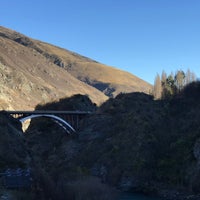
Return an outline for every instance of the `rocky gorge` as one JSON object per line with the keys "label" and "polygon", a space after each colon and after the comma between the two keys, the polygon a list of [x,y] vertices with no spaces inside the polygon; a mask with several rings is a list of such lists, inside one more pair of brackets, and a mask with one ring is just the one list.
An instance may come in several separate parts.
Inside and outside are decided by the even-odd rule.
{"label": "rocky gorge", "polygon": [[[64,130],[51,121],[44,118],[33,119],[30,126],[27,131],[23,136],[19,136],[20,128],[20,124],[16,120],[12,120],[3,113],[1,115],[1,143],[1,169],[8,167],[15,168],[19,166],[24,167],[31,167],[34,181],[34,185],[30,192],[23,198],[36,199],[65,199],[67,196],[70,199],[96,199],[115,199],[119,191],[137,192],[149,195],[159,196],[163,199],[199,199],[200,189],[199,173],[200,153],[200,127],[199,123],[200,113],[199,95],[200,85],[198,81],[187,86],[180,94],[169,99],[161,100],[154,100],[152,96],[142,93],[138,93],[120,94],[115,97],[110,99],[98,107],[86,96],[74,95],[73,100],[65,99],[45,105],[40,105],[36,109],[52,109],[62,110],[69,109],[73,110],[90,109],[94,113],[83,119],[80,127],[77,133],[71,136],[66,134]],[[23,196],[24,192],[19,192],[18,196]]]}

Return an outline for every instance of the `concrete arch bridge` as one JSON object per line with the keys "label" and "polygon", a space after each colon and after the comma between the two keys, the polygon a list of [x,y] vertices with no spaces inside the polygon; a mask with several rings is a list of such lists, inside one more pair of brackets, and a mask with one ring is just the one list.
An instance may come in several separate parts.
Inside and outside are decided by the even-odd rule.
{"label": "concrete arch bridge", "polygon": [[91,114],[91,112],[87,111],[49,111],[45,110],[45,111],[39,110],[37,110],[33,111],[6,111],[8,114],[17,119],[22,123],[22,128],[24,133],[30,124],[31,119],[43,117],[51,119],[60,126],[69,134],[74,133],[78,130],[80,123],[81,119],[82,119],[87,115]]}

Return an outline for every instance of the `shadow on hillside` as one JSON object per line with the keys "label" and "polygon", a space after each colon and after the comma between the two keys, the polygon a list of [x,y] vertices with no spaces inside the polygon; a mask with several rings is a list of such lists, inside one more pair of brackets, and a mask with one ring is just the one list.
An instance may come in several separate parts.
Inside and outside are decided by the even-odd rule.
{"label": "shadow on hillside", "polygon": [[92,111],[92,112],[96,110],[96,104],[92,103],[88,96],[84,95],[76,94],[78,95],[73,95],[72,97],[59,99],[59,100],[54,102],[50,102],[46,104],[40,104],[36,106],[35,110],[55,110],[62,111],[60,110],[71,111]]}

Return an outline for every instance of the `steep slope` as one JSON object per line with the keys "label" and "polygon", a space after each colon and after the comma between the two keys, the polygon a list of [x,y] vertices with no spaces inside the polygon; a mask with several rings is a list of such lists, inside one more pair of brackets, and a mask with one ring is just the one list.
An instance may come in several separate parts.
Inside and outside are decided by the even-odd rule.
{"label": "steep slope", "polygon": [[[0,133],[1,131],[0,138],[0,173],[1,173],[9,166],[10,168],[21,167],[27,167],[29,163],[30,159],[26,149],[22,135],[23,134],[21,130],[21,124],[17,121],[16,120],[9,117],[4,112],[0,112]],[[1,186],[1,181],[0,184]]]}
{"label": "steep slope", "polygon": [[[188,86],[178,95],[169,99],[155,101],[152,96],[142,93],[119,94],[116,98],[111,98],[99,107],[96,112],[83,119],[78,134],[69,136],[65,133],[49,120],[43,120],[33,121],[26,134],[25,137],[34,159],[34,163],[39,163],[43,165],[50,178],[54,180],[54,184],[60,185],[61,183],[65,183],[63,191],[67,191],[67,182],[73,180],[93,175],[99,177],[103,183],[108,183],[115,186],[120,189],[162,196],[161,199],[182,200],[188,199],[193,200],[199,199],[200,195],[200,127],[199,121],[200,115],[200,82],[196,82]],[[78,95],[72,99],[68,99],[52,104],[44,105],[42,109],[50,108],[65,109],[71,106],[71,110],[75,107],[81,109],[87,107],[93,109],[94,106],[88,98]],[[79,189],[81,185],[77,185]]]}
{"label": "steep slope", "polygon": [[[16,76],[20,77],[27,78],[27,81],[23,80],[24,86],[28,88],[29,93],[21,89],[24,93],[23,103],[19,106],[23,105],[27,108],[33,108],[38,103],[45,102],[78,93],[83,94],[88,94],[93,101],[98,104],[103,102],[107,99],[106,95],[110,97],[115,96],[121,92],[129,92],[140,91],[148,93],[152,90],[152,86],[139,78],[129,73],[104,65],[85,57],[61,48],[39,41],[31,39],[21,34],[6,28],[0,26],[0,54],[0,58],[1,68],[7,67],[9,72],[6,76],[12,77],[11,85],[18,85],[18,83],[14,80]],[[9,93],[5,95],[5,91],[0,93],[4,96],[1,101],[6,102],[11,101],[7,106],[8,107],[13,104],[17,99],[21,99],[21,95],[19,98],[19,90],[12,91],[10,87],[3,89]],[[6,79],[2,84],[7,87]],[[15,100],[12,99],[12,93],[15,94]],[[30,93],[34,96],[28,101],[28,97],[30,98]],[[19,74],[15,76],[14,68]],[[33,84],[37,84],[36,88],[34,88]]]}
{"label": "steep slope", "polygon": [[96,88],[101,91],[105,94],[110,97],[116,96],[118,94],[122,92],[126,93],[139,91],[140,92],[150,93],[152,90],[152,86],[148,83],[141,79],[127,72],[108,66],[102,64],[90,59],[77,54],[55,46],[45,43],[37,41],[36,43],[36,48],[43,52],[46,57],[51,59],[55,64],[65,69],[72,75],[78,79]]}
{"label": "steep slope", "polygon": [[[85,125],[83,125],[83,129],[79,134],[79,141],[82,142],[82,148],[78,156],[75,166],[80,165],[81,170],[87,168],[95,175],[99,176],[104,180],[121,188],[126,190],[137,191],[156,194],[167,197],[174,200],[193,199],[199,199],[200,195],[200,130],[200,126],[199,122],[200,114],[200,82],[194,82],[185,88],[182,93],[170,99],[164,100],[153,100],[152,96],[141,93],[120,94],[116,98],[110,99],[101,106],[96,115],[92,116],[85,120]],[[102,167],[104,167],[104,175],[102,175]]]}
{"label": "steep slope", "polygon": [[0,103],[1,109],[34,109],[35,106],[40,103],[45,103],[76,94],[86,94],[97,104],[101,103],[107,99],[107,98],[104,94],[92,87],[78,80],[68,73],[65,69],[61,68],[54,64],[51,60],[46,58],[39,50],[35,50],[32,46],[34,46],[34,41],[20,34],[4,28],[0,26],[0,77],[1,75],[0,84]]}

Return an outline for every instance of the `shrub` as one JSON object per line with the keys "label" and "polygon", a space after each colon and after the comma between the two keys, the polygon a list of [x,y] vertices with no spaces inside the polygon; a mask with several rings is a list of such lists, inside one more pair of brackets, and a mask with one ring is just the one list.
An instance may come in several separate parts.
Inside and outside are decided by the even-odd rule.
{"label": "shrub", "polygon": [[117,192],[113,189],[107,185],[101,183],[99,179],[94,177],[87,177],[68,183],[67,186],[67,194],[66,199],[77,200],[109,200],[116,199]]}

